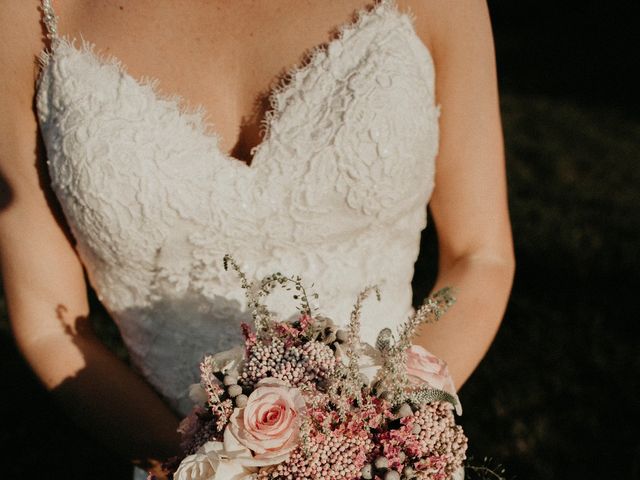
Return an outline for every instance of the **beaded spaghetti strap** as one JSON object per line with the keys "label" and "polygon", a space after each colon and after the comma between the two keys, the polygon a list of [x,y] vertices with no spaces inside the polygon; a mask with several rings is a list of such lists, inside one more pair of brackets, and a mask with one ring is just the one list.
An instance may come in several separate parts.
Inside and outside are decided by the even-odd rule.
{"label": "beaded spaghetti strap", "polygon": [[41,5],[41,9],[43,13],[43,20],[48,32],[47,36],[53,44],[58,40],[58,18],[56,15],[52,5],[52,0],[42,0]]}

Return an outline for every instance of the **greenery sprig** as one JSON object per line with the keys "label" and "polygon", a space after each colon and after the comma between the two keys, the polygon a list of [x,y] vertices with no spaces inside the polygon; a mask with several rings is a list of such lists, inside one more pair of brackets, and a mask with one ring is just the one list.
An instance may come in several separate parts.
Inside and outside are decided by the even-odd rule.
{"label": "greenery sprig", "polygon": [[506,476],[506,471],[502,464],[497,463],[490,457],[484,457],[480,464],[474,464],[474,457],[469,457],[466,461],[464,466],[465,468],[465,480],[515,480],[513,478],[509,479]]}
{"label": "greenery sprig", "polygon": [[346,366],[339,365],[336,371],[336,380],[330,385],[329,394],[337,399],[349,399],[349,402],[336,402],[336,407],[341,418],[343,419],[349,407],[348,403],[352,401],[357,405],[361,406],[363,402],[362,391],[362,380],[360,374],[360,343],[361,311],[363,302],[368,298],[372,291],[375,292],[377,300],[381,300],[380,288],[376,285],[371,285],[364,288],[358,295],[350,316],[350,320],[347,331],[348,333],[345,352],[345,355],[348,361]]}
{"label": "greenery sprig", "polygon": [[[389,399],[395,406],[411,400],[412,393],[410,388],[406,370],[406,352],[411,346],[418,329],[422,325],[438,321],[456,300],[453,294],[454,290],[452,287],[444,287],[425,299],[420,308],[413,313],[405,322],[398,327],[398,335],[396,340],[390,329],[383,329],[378,336],[376,346],[381,353],[382,359],[382,366],[377,375],[375,381],[377,390],[387,392]],[[452,397],[446,401],[452,400],[455,406],[455,401]]]}
{"label": "greenery sprig", "polygon": [[454,396],[447,392],[442,390],[431,388],[420,388],[420,389],[407,392],[402,396],[404,402],[405,401],[417,405],[433,402],[445,402],[449,403],[455,407],[457,402]]}
{"label": "greenery sprig", "polygon": [[[387,399],[396,406],[408,401],[415,404],[420,404],[426,401],[446,401],[456,405],[455,399],[444,391],[433,389],[410,389],[406,369],[406,354],[418,329],[422,325],[438,321],[455,301],[452,287],[444,287],[425,299],[420,308],[398,327],[396,338],[389,328],[381,330],[376,342],[376,347],[381,353],[382,365],[374,381],[376,391],[386,392]],[[360,346],[361,312],[363,303],[373,291],[378,301],[382,300],[378,285],[369,285],[358,294],[350,316],[345,347],[346,365],[338,364],[332,380],[327,387],[327,391],[332,398],[336,399],[336,407],[342,418],[353,404],[361,406],[363,401],[362,390],[363,383],[360,373]],[[254,322],[257,338],[271,338],[274,321],[271,313],[262,300],[278,286],[291,290],[291,283],[296,292],[292,297],[300,302],[297,310],[313,318],[315,313],[309,301],[309,296],[299,275],[288,277],[279,272],[268,275],[259,281],[250,282],[231,254],[226,254],[223,259],[224,269],[228,270],[230,265],[237,273],[241,281]],[[313,297],[317,299],[319,294],[313,292]]]}
{"label": "greenery sprig", "polygon": [[[238,275],[241,281],[241,285],[245,292],[247,299],[247,304],[251,311],[257,335],[260,337],[270,334],[273,319],[271,313],[261,299],[267,297],[278,285],[283,286],[288,283],[292,283],[297,293],[293,295],[294,299],[299,300],[300,304],[297,308],[301,314],[313,315],[314,310],[309,301],[309,296],[306,289],[302,283],[302,279],[299,275],[291,277],[286,276],[279,272],[273,273],[256,282],[249,282],[246,275],[235,260],[230,254],[225,254],[223,260],[224,269],[228,271],[229,263]],[[315,292],[311,295],[317,299],[319,295]],[[290,291],[292,287],[282,287]]]}

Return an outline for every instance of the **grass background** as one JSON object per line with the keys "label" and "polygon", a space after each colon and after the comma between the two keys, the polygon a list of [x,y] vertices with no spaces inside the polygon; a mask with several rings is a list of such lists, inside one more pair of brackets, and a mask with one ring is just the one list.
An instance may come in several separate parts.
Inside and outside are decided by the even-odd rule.
{"label": "grass background", "polygon": [[[595,1],[580,2],[580,9],[571,3],[490,1],[500,78],[501,101],[506,147],[510,205],[517,259],[516,278],[504,322],[489,353],[460,393],[466,411],[460,420],[470,438],[471,454],[493,456],[505,465],[510,478],[558,480],[579,479],[640,479],[640,444],[638,440],[640,363],[634,322],[639,318],[634,289],[640,282],[639,234],[640,218],[639,168],[640,130],[637,82],[631,75],[631,28],[624,27],[631,17],[631,3],[620,2],[614,8]],[[0,339],[1,391],[4,406],[0,411],[0,450],[6,459],[1,478],[130,478],[130,468],[71,424],[41,388],[13,345],[3,300],[0,295]],[[430,223],[424,234],[414,282],[414,304],[419,304],[435,279],[436,239]],[[124,354],[115,330],[94,298],[96,328],[117,352]]]}

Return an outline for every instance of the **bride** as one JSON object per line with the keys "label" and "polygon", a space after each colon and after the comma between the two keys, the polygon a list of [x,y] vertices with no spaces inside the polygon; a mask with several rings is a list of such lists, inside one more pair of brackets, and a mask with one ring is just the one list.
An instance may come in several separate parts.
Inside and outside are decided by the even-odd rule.
{"label": "bride", "polygon": [[[398,0],[179,2],[162,1],[108,2],[32,0],[3,3],[0,15],[0,132],[0,183],[0,261],[12,328],[21,352],[45,386],[79,423],[141,469],[158,471],[160,459],[178,452],[177,423],[190,407],[186,387],[196,379],[201,354],[231,348],[238,340],[238,324],[250,318],[237,277],[222,268],[223,254],[231,253],[253,279],[279,270],[314,282],[322,312],[344,324],[361,287],[378,283],[383,299],[363,306],[363,337],[370,341],[380,328],[397,324],[413,311],[411,282],[429,205],[439,241],[438,277],[433,291],[449,284],[459,288],[458,301],[441,322],[424,328],[416,342],[447,361],[457,388],[463,385],[488,349],[503,316],[515,272],[492,32],[486,1]],[[87,281],[120,329],[131,358],[131,367],[118,360],[95,336],[88,323]],[[276,292],[268,306],[286,317],[294,306],[288,295]]]}

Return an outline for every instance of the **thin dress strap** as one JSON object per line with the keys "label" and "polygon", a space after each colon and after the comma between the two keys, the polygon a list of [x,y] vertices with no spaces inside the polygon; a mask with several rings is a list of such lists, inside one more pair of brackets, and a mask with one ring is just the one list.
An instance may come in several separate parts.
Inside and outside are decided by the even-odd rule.
{"label": "thin dress strap", "polygon": [[43,20],[48,32],[47,36],[53,44],[58,38],[58,18],[55,13],[52,4],[52,0],[41,0],[41,9],[43,13]]}

